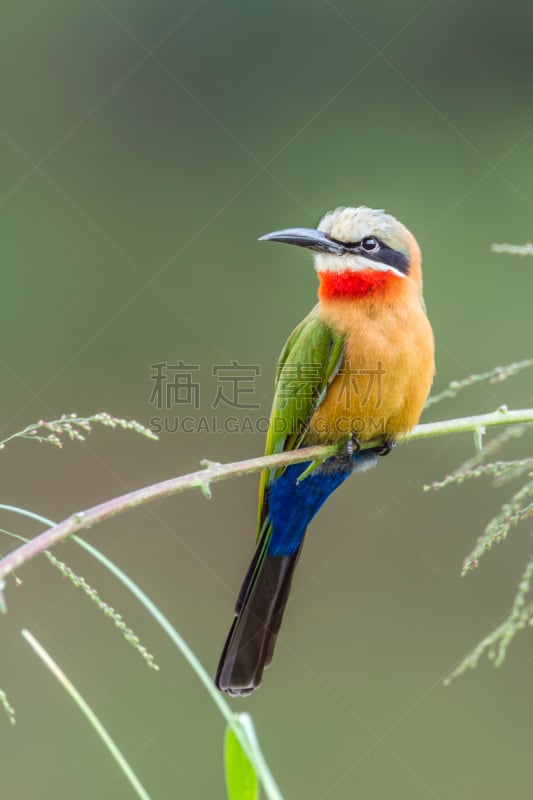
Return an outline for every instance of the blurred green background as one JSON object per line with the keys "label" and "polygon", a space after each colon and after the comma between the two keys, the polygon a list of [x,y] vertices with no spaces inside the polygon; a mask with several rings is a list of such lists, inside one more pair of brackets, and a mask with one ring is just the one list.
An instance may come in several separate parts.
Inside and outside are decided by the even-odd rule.
{"label": "blurred green background", "polygon": [[[4,300],[1,318],[2,438],[38,419],[104,410],[146,423],[158,412],[149,402],[151,364],[168,361],[200,365],[201,413],[211,416],[216,383],[211,367],[233,361],[262,367],[254,389],[261,411],[215,410],[218,417],[268,414],[276,358],[288,334],[315,301],[316,281],[308,253],[255,242],[260,234],[282,227],[314,225],[324,211],[341,204],[384,207],[411,227],[424,249],[426,298],[437,341],[437,390],[450,380],[530,356],[532,262],[489,252],[491,242],[525,242],[533,236],[530,3],[349,1],[250,2],[41,1],[3,6],[1,19],[0,240]],[[234,708],[252,713],[269,762],[287,798],[494,798],[532,794],[531,760],[533,636],[523,633],[499,672],[486,663],[445,689],[441,681],[463,655],[506,614],[532,544],[526,525],[484,559],[477,573],[459,578],[462,559],[511,490],[495,490],[486,482],[423,495],[422,484],[444,475],[474,451],[467,435],[406,445],[380,464],[379,470],[346,484],[312,524],[274,661],[259,692]],[[15,730],[2,720],[2,795],[17,798],[130,799],[131,790],[72,703],[19,637],[26,626],[45,644],[96,709],[154,798],[223,798],[222,720],[190,670],[127,592],[70,543],[55,552],[86,577],[139,634],[162,668],[153,674],[95,608],[41,558],[19,571],[23,586],[8,585],[9,614],[2,621],[0,684],[18,710]],[[211,502],[193,492],[141,509],[87,534],[139,583],[180,629],[209,670],[213,672],[232,616],[233,601],[253,549],[257,476],[216,485]],[[63,451],[18,440],[3,451],[2,500],[57,519],[133,488],[196,469],[201,458],[229,461],[261,454],[263,436],[172,432],[155,443],[127,433],[97,430],[85,444],[68,444]],[[531,404],[531,382],[526,373],[503,385],[482,385],[431,411],[428,420]],[[1,526],[30,536],[40,528],[2,513]]]}

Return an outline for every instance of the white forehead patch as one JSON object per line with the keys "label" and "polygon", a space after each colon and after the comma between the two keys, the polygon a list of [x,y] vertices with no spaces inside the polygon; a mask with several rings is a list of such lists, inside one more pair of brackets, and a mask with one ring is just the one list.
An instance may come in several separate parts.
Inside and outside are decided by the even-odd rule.
{"label": "white forehead patch", "polygon": [[[394,217],[382,211],[362,206],[357,208],[347,207],[340,207],[325,214],[319,223],[318,228],[339,242],[354,243],[371,236],[376,237],[395,250],[402,252],[409,258],[408,233],[405,227]],[[406,275],[395,267],[365,258],[363,254],[341,256],[323,252],[314,252],[315,269],[319,272],[327,271],[336,272],[343,270],[358,271],[371,269],[375,271],[391,272],[403,279]]]}
{"label": "white forehead patch", "polygon": [[406,239],[407,230],[397,219],[383,211],[362,206],[357,208],[347,207],[340,207],[325,214],[319,223],[318,228],[327,233],[334,239],[343,242],[357,242],[368,236],[375,236],[394,249],[409,255],[409,251]]}

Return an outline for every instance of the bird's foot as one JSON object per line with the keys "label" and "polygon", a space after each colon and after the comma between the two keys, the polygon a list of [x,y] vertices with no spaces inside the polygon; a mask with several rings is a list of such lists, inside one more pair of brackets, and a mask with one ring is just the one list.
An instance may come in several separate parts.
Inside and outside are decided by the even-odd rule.
{"label": "bird's foot", "polygon": [[346,454],[351,457],[355,453],[359,452],[361,449],[361,443],[359,439],[353,434],[346,444]]}
{"label": "bird's foot", "polygon": [[385,456],[389,454],[394,447],[396,443],[393,439],[385,439],[381,445],[375,448],[374,447],[374,452],[379,456]]}
{"label": "bird's foot", "polygon": [[354,455],[360,451],[361,447],[360,441],[353,435],[347,440],[345,444],[340,446],[339,449],[338,454],[333,456],[323,464],[327,464],[330,461],[338,466],[336,468],[340,466],[346,468],[353,464],[352,459]]}

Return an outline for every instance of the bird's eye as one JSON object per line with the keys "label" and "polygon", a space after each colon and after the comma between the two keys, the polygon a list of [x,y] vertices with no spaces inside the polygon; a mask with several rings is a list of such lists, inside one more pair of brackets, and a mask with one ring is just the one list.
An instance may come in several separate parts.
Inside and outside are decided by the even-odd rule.
{"label": "bird's eye", "polygon": [[368,252],[372,252],[377,250],[379,248],[379,244],[377,240],[373,237],[366,237],[361,241],[361,245],[364,250]]}

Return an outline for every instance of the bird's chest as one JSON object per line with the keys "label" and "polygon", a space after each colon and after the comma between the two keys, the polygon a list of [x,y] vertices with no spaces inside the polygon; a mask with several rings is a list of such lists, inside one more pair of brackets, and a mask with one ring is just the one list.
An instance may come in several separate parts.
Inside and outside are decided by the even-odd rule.
{"label": "bird's chest", "polygon": [[391,309],[385,314],[367,308],[353,314],[347,329],[344,358],[339,371],[327,391],[321,404],[312,417],[310,427],[310,440],[315,441],[338,441],[354,435],[362,441],[377,439],[395,439],[412,428],[417,423],[433,378],[433,342],[431,330],[425,314],[421,308],[407,315],[403,309]]}

